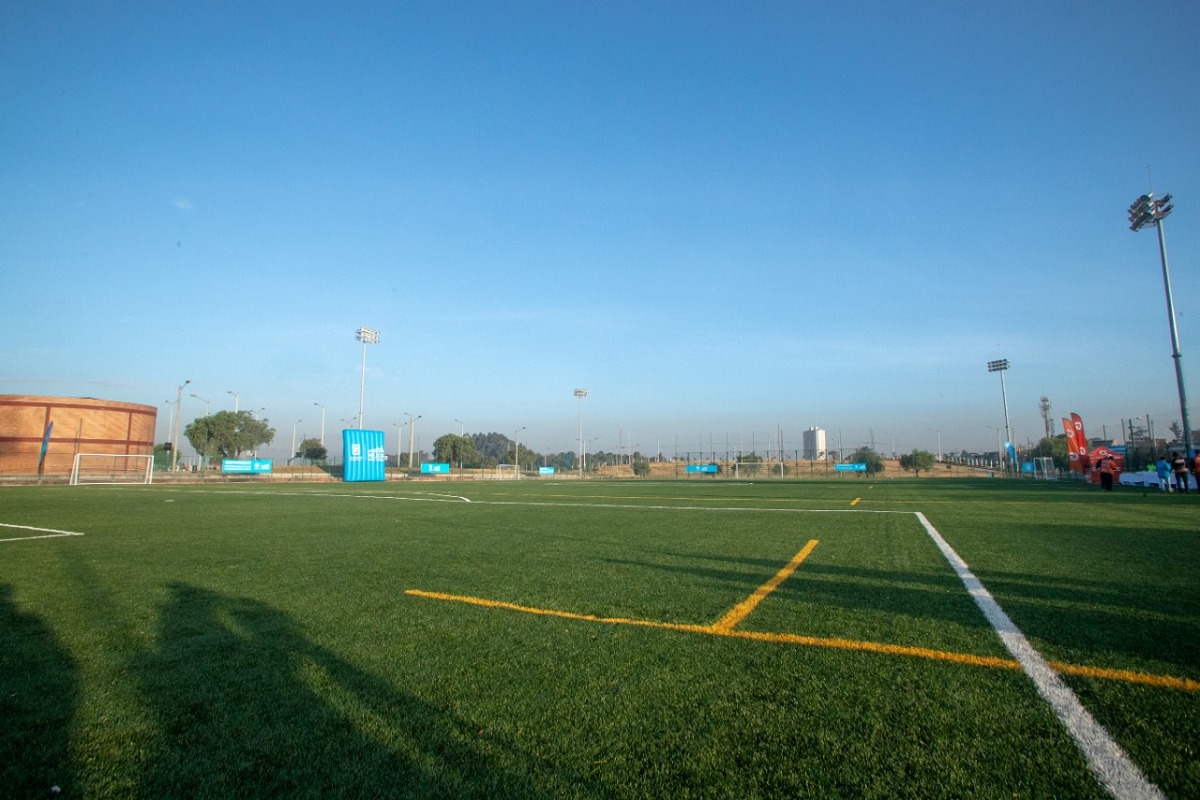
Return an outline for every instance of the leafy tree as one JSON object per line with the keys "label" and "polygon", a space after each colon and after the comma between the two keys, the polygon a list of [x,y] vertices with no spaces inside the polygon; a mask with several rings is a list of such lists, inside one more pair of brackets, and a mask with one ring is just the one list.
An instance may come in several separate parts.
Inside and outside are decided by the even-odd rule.
{"label": "leafy tree", "polygon": [[485,460],[489,458],[493,459],[493,465],[497,463],[512,463],[510,459],[513,446],[512,440],[500,433],[493,432],[486,434],[473,434],[469,437],[474,445],[476,451],[481,458]]}
{"label": "leafy tree", "polygon": [[222,458],[235,458],[273,441],[275,432],[266,419],[256,419],[250,412],[242,411],[236,412],[222,411],[213,415],[196,419],[185,428],[184,433],[188,440],[197,451],[208,459],[218,455]]}
{"label": "leafy tree", "polygon": [[632,463],[632,469],[634,476],[643,477],[649,476],[650,472],[650,463],[648,459],[640,456],[640,454],[635,454]]}
{"label": "leafy tree", "polygon": [[936,457],[932,453],[922,450],[914,450],[909,454],[900,456],[899,462],[901,467],[906,470],[914,471],[917,477],[919,477],[921,470],[927,471],[932,469],[936,462]]}
{"label": "leafy tree", "polygon": [[433,461],[470,466],[474,466],[479,460],[479,456],[472,438],[451,434],[447,434],[438,438],[433,444]]}
{"label": "leafy tree", "polygon": [[306,438],[300,444],[295,456],[297,458],[305,459],[311,462],[322,462],[327,458],[328,454],[326,448],[321,444],[319,439],[313,438]]}
{"label": "leafy tree", "polygon": [[851,453],[846,460],[849,463],[865,463],[867,474],[881,473],[884,469],[884,465],[882,456],[868,446],[863,446]]}
{"label": "leafy tree", "polygon": [[1067,471],[1070,467],[1068,450],[1065,435],[1059,435],[1051,438],[1043,438],[1030,452],[1030,456],[1037,457],[1046,457],[1053,458],[1055,466],[1059,471]]}

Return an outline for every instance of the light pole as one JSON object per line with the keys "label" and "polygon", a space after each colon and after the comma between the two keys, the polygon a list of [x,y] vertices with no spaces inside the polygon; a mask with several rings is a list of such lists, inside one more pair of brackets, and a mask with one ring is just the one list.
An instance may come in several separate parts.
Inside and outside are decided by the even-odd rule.
{"label": "light pole", "polygon": [[1153,223],[1157,230],[1172,348],[1185,443],[1186,454],[1190,464],[1194,452],[1181,359],[1165,241],[1163,221],[1173,210],[1172,195],[1167,194],[1160,198],[1155,198],[1152,192],[1139,197],[1131,206],[1129,210],[1130,229],[1135,232]]}
{"label": "light pole", "polygon": [[229,390],[228,389],[227,393],[233,395],[235,399],[234,413],[237,414],[239,410],[240,393]]}
{"label": "light pole", "polygon": [[937,437],[937,461],[940,463],[943,459],[942,454],[941,439],[940,430],[931,428],[929,430],[936,433]]}
{"label": "light pole", "polygon": [[412,468],[414,444],[414,435],[415,421],[423,416],[421,415],[413,415],[407,412],[402,412],[405,416],[409,417],[409,448],[408,469]]}
{"label": "light pole", "polygon": [[460,438],[465,438],[465,423],[461,419],[456,419],[452,421],[460,423]]}
{"label": "light pole", "polygon": [[298,424],[304,420],[297,420],[293,426],[293,433],[291,450],[289,456],[287,463],[290,465],[294,459],[296,454],[296,436]]}
{"label": "light pole", "polygon": [[516,479],[519,480],[521,471],[519,456],[519,442],[518,438],[520,432],[527,428],[523,426],[517,430],[514,435],[514,460],[517,467],[516,472]]}
{"label": "light pole", "polygon": [[[989,372],[999,372],[1000,375],[1005,422],[1005,432],[1009,443],[1013,442],[1009,420],[1004,377],[1004,372],[1008,370],[1009,364],[1008,359],[999,359],[987,362],[987,367]],[[1016,465],[1012,464],[1014,471],[1016,470]]]}
{"label": "light pole", "polygon": [[380,340],[380,336],[379,331],[360,326],[356,333],[356,340],[363,343],[362,364],[362,368],[360,386],[360,402],[358,416],[358,428],[362,430],[363,414],[363,402],[365,391],[365,371],[367,344],[378,344]]}
{"label": "light pole", "polygon": [[180,420],[181,414],[182,392],[183,388],[190,384],[190,378],[177,388],[177,399],[175,404],[174,425],[172,447],[171,472],[173,472],[177,469],[178,457]]}
{"label": "light pole", "polygon": [[197,399],[202,400],[206,405],[206,411],[205,415],[207,418],[210,414],[210,403],[209,399],[201,397],[197,394],[191,392],[190,396]]}
{"label": "light pole", "polygon": [[314,406],[319,406],[321,409],[321,428],[320,443],[322,447],[324,447],[325,441],[325,421],[326,407],[320,403],[314,402]]}
{"label": "light pole", "polygon": [[584,445],[582,419],[582,400],[590,394],[586,388],[576,388],[573,393],[578,400],[579,408],[579,447],[580,451],[579,466],[579,474],[582,479],[584,465]]}
{"label": "light pole", "polygon": [[[206,421],[210,414],[210,403],[209,399],[201,397],[197,394],[191,393],[191,397],[201,400],[206,403],[206,411],[205,415]],[[200,468],[206,470],[209,456],[207,450],[207,443],[208,437],[206,434],[206,445],[203,459],[203,463]],[[206,422],[206,431],[209,430]]]}
{"label": "light pole", "polygon": [[402,428],[405,423],[393,423],[397,428],[397,445],[396,468],[399,469],[402,449]]}

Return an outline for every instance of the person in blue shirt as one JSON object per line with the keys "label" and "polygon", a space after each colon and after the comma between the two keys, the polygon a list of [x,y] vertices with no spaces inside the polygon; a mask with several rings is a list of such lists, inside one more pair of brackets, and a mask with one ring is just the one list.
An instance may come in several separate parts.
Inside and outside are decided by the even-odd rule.
{"label": "person in blue shirt", "polygon": [[1170,482],[1171,472],[1171,466],[1164,456],[1158,459],[1155,468],[1161,491],[1166,492],[1171,492]]}

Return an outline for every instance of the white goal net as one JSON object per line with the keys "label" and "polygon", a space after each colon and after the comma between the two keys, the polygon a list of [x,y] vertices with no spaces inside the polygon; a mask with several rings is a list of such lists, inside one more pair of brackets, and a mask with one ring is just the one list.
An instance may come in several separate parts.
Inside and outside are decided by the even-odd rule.
{"label": "white goal net", "polygon": [[496,468],[496,475],[498,480],[512,480],[519,479],[520,475],[520,469],[518,465],[512,464],[498,464]]}
{"label": "white goal net", "polygon": [[79,453],[75,455],[70,478],[70,485],[89,484],[148,484],[152,483],[153,467],[153,455],[131,455]]}

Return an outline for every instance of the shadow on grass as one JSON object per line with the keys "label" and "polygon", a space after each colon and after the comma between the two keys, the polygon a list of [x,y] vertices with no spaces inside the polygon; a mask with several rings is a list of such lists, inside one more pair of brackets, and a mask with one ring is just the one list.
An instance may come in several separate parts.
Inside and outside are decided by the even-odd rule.
{"label": "shadow on grass", "polygon": [[528,756],[459,717],[366,672],[309,640],[289,615],[253,599],[234,598],[193,586],[174,584],[162,613],[157,649],[138,658],[133,666],[142,694],[153,715],[158,733],[139,779],[141,795],[159,797],[547,797],[583,781]]}
{"label": "shadow on grass", "polygon": [[45,622],[37,616],[20,611],[13,600],[11,586],[4,584],[0,586],[0,748],[0,791],[6,797],[21,798],[50,797],[53,785],[69,793],[74,787],[69,748],[69,734],[78,699],[78,676],[75,663]]}

